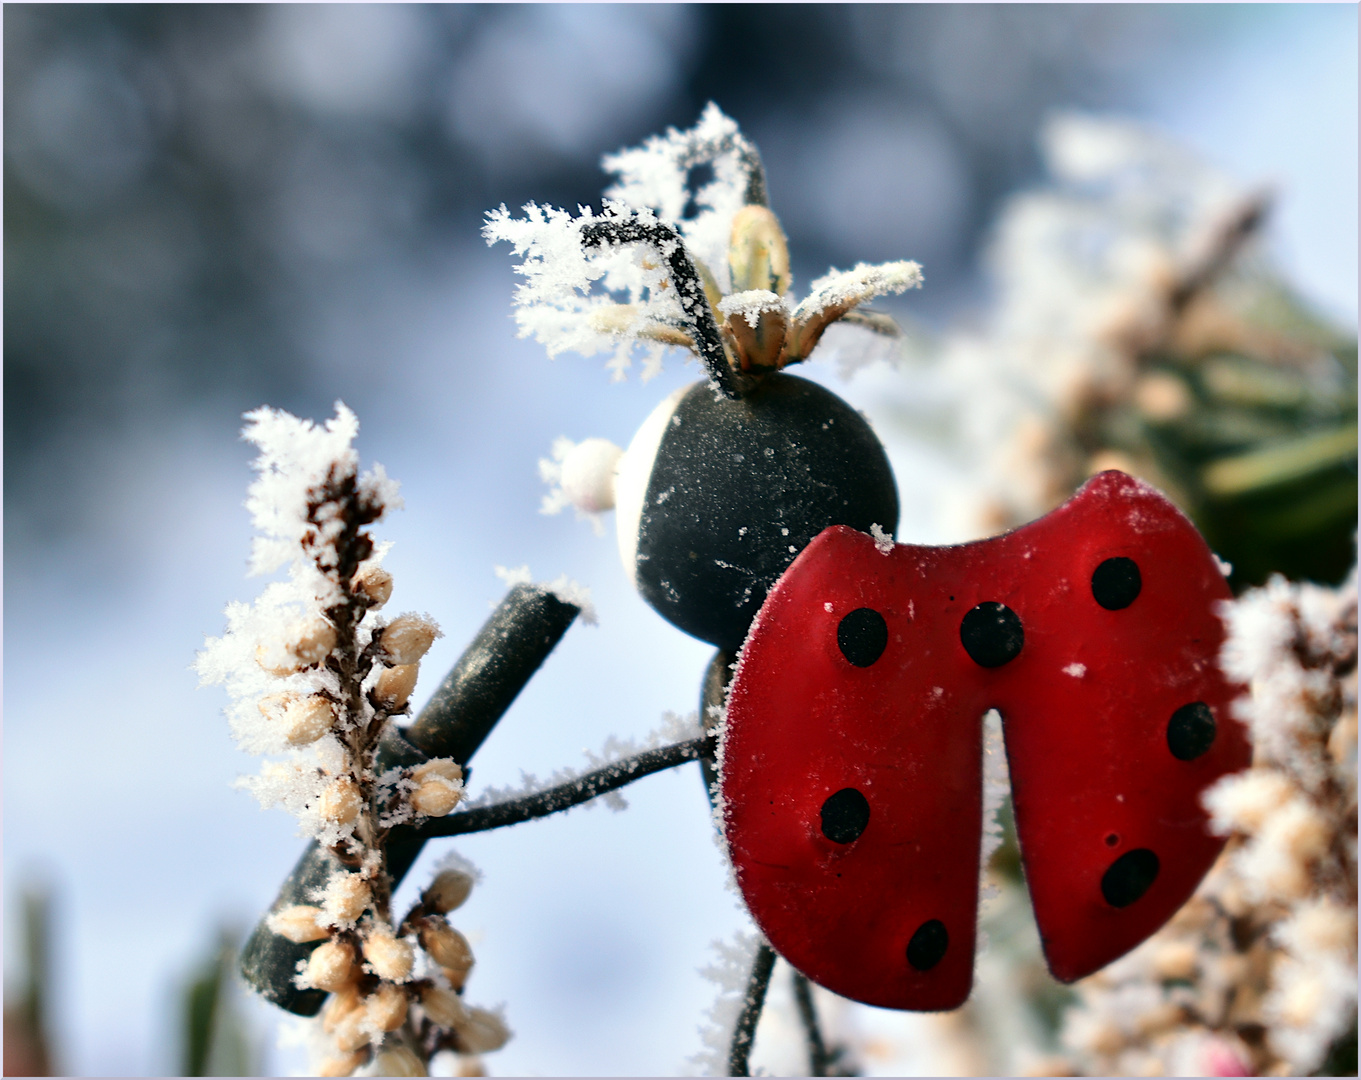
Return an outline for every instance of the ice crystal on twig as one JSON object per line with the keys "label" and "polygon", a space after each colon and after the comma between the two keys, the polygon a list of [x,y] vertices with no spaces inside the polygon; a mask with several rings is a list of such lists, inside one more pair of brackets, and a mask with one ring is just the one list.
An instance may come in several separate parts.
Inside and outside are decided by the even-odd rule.
{"label": "ice crystal on twig", "polygon": [[[778,221],[767,205],[760,157],[731,119],[710,103],[694,128],[654,137],[640,147],[605,157],[604,166],[620,178],[607,192],[601,212],[578,207],[578,214],[530,203],[518,220],[503,206],[489,213],[483,232],[489,243],[507,241],[523,260],[516,269],[526,279],[516,292],[516,317],[522,336],[535,336],[550,352],[611,353],[610,370],[622,379],[636,344],[647,352],[644,379],[659,370],[661,351],[670,345],[694,350],[724,393],[738,380],[806,360],[828,326],[844,317],[881,334],[897,335],[898,326],[885,316],[856,311],[867,300],[920,286],[923,277],[917,263],[904,261],[833,272],[814,282],[809,296],[796,305],[791,299],[788,248]],[[692,168],[711,164],[714,178],[696,191],[688,187]]]}

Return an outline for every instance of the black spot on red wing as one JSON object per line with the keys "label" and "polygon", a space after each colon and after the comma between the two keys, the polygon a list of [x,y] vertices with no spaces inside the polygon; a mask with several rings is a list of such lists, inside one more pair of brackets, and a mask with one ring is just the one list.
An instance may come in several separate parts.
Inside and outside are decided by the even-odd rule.
{"label": "black spot on red wing", "polygon": [[1099,605],[1108,610],[1120,610],[1130,606],[1139,595],[1142,587],[1141,574],[1138,566],[1132,559],[1125,557],[1115,557],[1104,560],[1092,574],[1091,585],[1093,596]]}
{"label": "black spot on red wing", "polygon": [[867,826],[870,815],[870,806],[864,795],[856,788],[844,788],[827,798],[823,803],[820,814],[822,835],[839,844],[848,844],[859,838]]}
{"label": "black spot on red wing", "polygon": [[1103,896],[1112,907],[1123,908],[1135,903],[1147,892],[1158,876],[1160,865],[1157,855],[1149,849],[1142,848],[1132,850],[1122,855],[1113,862],[1102,877],[1101,888]]}
{"label": "black spot on red wing", "polygon": [[922,924],[913,935],[907,947],[906,956],[909,964],[918,971],[926,971],[932,968],[943,958],[948,947],[949,939],[947,929],[940,920],[932,919]]}
{"label": "black spot on red wing", "polygon": [[1178,708],[1172,715],[1168,723],[1166,736],[1169,749],[1176,758],[1183,761],[1191,761],[1205,753],[1211,748],[1216,736],[1216,724],[1212,712],[1204,702],[1196,701]]}
{"label": "black spot on red wing", "polygon": [[1024,644],[1024,630],[1019,616],[1006,605],[992,601],[979,604],[969,611],[962,620],[960,630],[961,643],[970,657],[982,667],[993,668],[1002,666],[1020,654]]}
{"label": "black spot on red wing", "polygon": [[851,612],[840,620],[837,630],[837,643],[844,657],[853,665],[863,668],[871,666],[881,657],[888,643],[888,629],[883,616],[873,609],[861,607]]}
{"label": "black spot on red wing", "polygon": [[1112,847],[1118,846],[1120,839],[1119,835],[1116,833],[1111,833],[1106,836],[1104,841],[1107,846]]}

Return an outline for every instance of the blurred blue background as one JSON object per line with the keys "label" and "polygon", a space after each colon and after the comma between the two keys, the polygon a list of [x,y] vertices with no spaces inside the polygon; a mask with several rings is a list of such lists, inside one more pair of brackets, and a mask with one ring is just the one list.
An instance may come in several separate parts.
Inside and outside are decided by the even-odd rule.
{"label": "blurred blue background", "polygon": [[[219,690],[197,690],[189,665],[204,636],[223,631],[222,606],[259,590],[246,579],[248,450],[237,438],[241,413],[264,402],[322,420],[340,397],[361,417],[360,454],[402,481],[408,508],[378,530],[393,541],[394,609],[430,610],[447,633],[427,660],[418,701],[452,662],[503,591],[491,568],[528,563],[538,579],[566,573],[594,590],[601,626],[574,627],[477,758],[477,783],[516,783],[522,770],[546,775],[612,735],[644,735],[666,711],[693,711],[709,649],[663,623],[627,587],[612,543],[569,515],[540,517],[536,463],[558,435],[627,441],[658,399],[697,374],[675,358],[655,382],[610,384],[600,359],[558,358],[514,337],[510,252],[482,245],[481,214],[501,202],[599,203],[599,156],[694,119],[714,99],[760,147],[793,254],[796,289],[833,265],[911,257],[925,265],[927,288],[888,307],[938,330],[985,310],[989,292],[977,257],[1002,198],[1039,180],[1035,131],[1056,107],[1130,115],[1173,133],[1241,182],[1274,184],[1280,196],[1269,239],[1287,275],[1323,310],[1354,327],[1357,301],[1357,10],[1354,5],[396,6],[5,6],[4,11],[5,950],[8,976],[16,948],[13,889],[43,879],[56,893],[53,1035],[60,1069],[95,1074],[175,1071],[174,992],[224,919],[249,928],[301,848],[286,815],[262,811],[230,781],[256,766],[229,742]],[[696,971],[743,917],[725,879],[695,767],[638,783],[623,814],[593,808],[460,843],[487,877],[458,919],[480,958],[467,994],[477,1004],[505,1003],[517,1039],[487,1062],[496,1073],[669,1073],[683,1070],[713,989]],[[908,540],[941,540],[934,507],[949,467],[910,443],[892,443]],[[302,1067],[298,1051],[272,1049],[273,1011],[253,1008],[271,1071]],[[806,372],[872,412],[865,389],[814,363]]]}

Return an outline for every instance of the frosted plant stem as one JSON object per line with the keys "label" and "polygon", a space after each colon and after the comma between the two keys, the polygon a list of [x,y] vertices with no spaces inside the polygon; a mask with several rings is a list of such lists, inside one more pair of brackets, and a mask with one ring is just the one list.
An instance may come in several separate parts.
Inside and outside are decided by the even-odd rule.
{"label": "frosted plant stem", "polygon": [[792,971],[793,991],[800,1019],[804,1027],[808,1046],[810,1072],[810,1076],[821,1077],[830,1075],[828,1070],[834,1055],[830,1055],[823,1040],[808,978],[799,972]]}
{"label": "frosted plant stem", "polygon": [[460,835],[503,827],[546,816],[582,803],[648,775],[711,755],[716,751],[717,736],[708,736],[647,751],[611,764],[566,783],[525,797],[474,809],[427,821],[418,831],[422,839]]}
{"label": "frosted plant stem", "polygon": [[645,243],[654,248],[666,264],[688,322],[696,351],[708,371],[712,383],[727,399],[739,399],[745,389],[728,361],[715,317],[705,293],[702,281],[679,234],[669,225],[659,222],[646,223],[631,219],[598,221],[584,226],[581,231],[582,244],[588,248],[607,244]]}
{"label": "frosted plant stem", "polygon": [[729,1054],[728,1076],[750,1076],[749,1059],[755,1033],[763,1008],[766,994],[776,957],[775,951],[768,943],[762,942],[758,948],[748,983],[742,1011],[735,1026]]}

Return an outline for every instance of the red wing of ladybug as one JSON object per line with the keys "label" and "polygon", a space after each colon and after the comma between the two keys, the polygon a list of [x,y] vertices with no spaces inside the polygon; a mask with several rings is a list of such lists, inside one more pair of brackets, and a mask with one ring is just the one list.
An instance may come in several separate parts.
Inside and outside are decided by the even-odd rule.
{"label": "red wing of ladybug", "polygon": [[1249,764],[1247,738],[1227,710],[1233,693],[1215,663],[1223,634],[1212,603],[1230,595],[1212,556],[1190,523],[1158,493],[1119,473],[1104,473],[1051,515],[1003,537],[947,549],[898,545],[882,552],[871,538],[841,526],[824,531],[804,550],[772,590],[746,642],[730,696],[722,759],[725,831],[740,886],[753,916],[774,947],[811,979],[844,996],[879,1006],[924,1010],[953,1008],[967,999],[972,977],[981,830],[981,717],[994,706],[1003,714],[1019,839],[1046,956],[1056,977],[1069,981],[1102,967],[1151,934],[1187,899],[1223,844],[1207,833],[1198,796],[1215,779]]}

